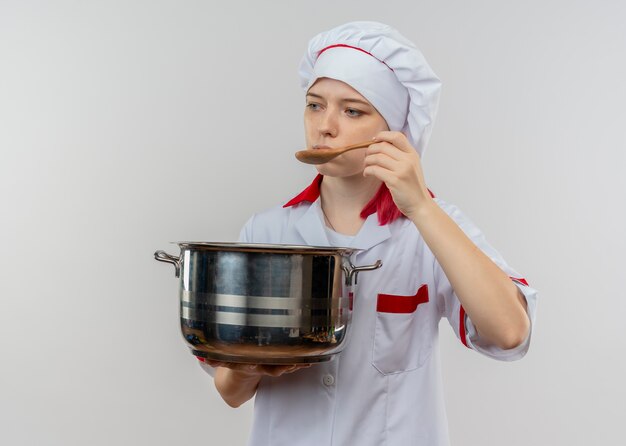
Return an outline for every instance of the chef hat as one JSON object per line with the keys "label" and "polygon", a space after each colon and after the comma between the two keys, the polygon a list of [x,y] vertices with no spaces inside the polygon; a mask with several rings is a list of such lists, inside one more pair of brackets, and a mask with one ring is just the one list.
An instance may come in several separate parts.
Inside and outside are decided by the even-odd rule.
{"label": "chef hat", "polygon": [[361,21],[348,23],[319,34],[310,40],[307,51],[300,64],[299,71],[302,87],[307,91],[318,78],[327,77],[345,82],[356,90],[370,102],[384,118],[391,130],[404,132],[421,157],[428,141],[437,109],[441,83],[415,45],[401,35],[394,29],[381,23]]}

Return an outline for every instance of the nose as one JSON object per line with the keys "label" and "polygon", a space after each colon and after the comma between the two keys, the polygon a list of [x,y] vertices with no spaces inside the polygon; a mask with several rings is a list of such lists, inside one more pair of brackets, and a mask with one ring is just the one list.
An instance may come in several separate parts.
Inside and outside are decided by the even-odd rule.
{"label": "nose", "polygon": [[329,108],[323,114],[320,119],[318,123],[318,130],[322,136],[335,138],[338,133],[338,120],[335,111]]}

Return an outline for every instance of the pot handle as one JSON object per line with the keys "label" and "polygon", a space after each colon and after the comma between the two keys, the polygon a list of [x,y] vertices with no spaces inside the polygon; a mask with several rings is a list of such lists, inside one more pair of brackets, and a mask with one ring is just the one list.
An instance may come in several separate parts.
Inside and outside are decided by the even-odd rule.
{"label": "pot handle", "polygon": [[155,260],[162,262],[174,264],[175,268],[175,277],[179,278],[180,274],[180,257],[176,257],[166,253],[165,251],[159,250],[154,253]]}
{"label": "pot handle", "polygon": [[377,269],[382,266],[382,260],[377,260],[375,264],[371,265],[359,266],[355,266],[349,261],[345,264],[343,268],[346,276],[345,278],[346,286],[352,286],[352,278],[354,275],[354,284],[356,284],[358,273],[362,271],[369,271]]}

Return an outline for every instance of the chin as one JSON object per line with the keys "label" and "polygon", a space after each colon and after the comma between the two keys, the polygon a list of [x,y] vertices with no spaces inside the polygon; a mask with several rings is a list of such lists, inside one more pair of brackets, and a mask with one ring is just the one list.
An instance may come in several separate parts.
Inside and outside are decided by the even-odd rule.
{"label": "chin", "polygon": [[333,177],[348,178],[346,177],[362,176],[363,172],[363,168],[359,169],[349,166],[344,166],[331,162],[315,166],[317,171],[324,176]]}

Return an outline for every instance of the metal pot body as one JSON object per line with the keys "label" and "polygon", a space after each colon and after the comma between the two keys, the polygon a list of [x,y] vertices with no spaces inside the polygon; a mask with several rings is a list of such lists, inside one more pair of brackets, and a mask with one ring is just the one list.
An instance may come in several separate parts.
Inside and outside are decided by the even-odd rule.
{"label": "metal pot body", "polygon": [[177,258],[160,251],[154,254],[157,260],[173,263],[180,278],[180,317],[182,334],[194,355],[227,362],[279,364],[294,364],[326,361],[343,349],[349,333],[351,314],[352,284],[358,272],[378,268],[381,264],[355,268],[349,258],[356,251],[345,248],[321,248],[304,246],[214,243],[178,243],[182,254]]}

